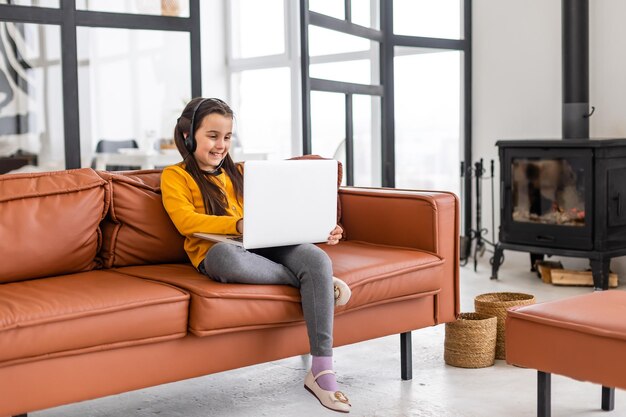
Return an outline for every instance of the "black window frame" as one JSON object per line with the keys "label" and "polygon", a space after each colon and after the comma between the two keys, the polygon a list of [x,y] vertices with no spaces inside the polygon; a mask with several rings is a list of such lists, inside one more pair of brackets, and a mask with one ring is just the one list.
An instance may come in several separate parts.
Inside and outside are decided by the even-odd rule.
{"label": "black window frame", "polygon": [[[471,113],[472,91],[471,84],[472,74],[471,21],[472,0],[463,0],[463,39],[447,39],[400,35],[393,34],[393,0],[380,0],[380,30],[365,27],[351,23],[351,0],[344,0],[345,16],[344,20],[309,11],[309,0],[300,0],[300,31],[302,94],[303,153],[311,153],[311,114],[310,101],[311,91],[323,91],[346,94],[346,173],[347,185],[353,185],[354,174],[353,159],[353,145],[352,94],[360,94],[381,97],[381,118],[382,122],[381,147],[382,187],[395,187],[395,136],[394,85],[394,50],[395,46],[457,50],[463,52],[463,147],[463,159],[470,162],[472,158],[472,132]],[[309,74],[310,61],[308,39],[308,30],[309,24],[346,34],[379,42],[380,48],[380,80],[378,85],[368,85],[311,78]],[[464,189],[469,191],[464,194],[465,235],[469,236],[471,228],[471,175],[463,175]],[[464,166],[470,167],[471,163]]]}

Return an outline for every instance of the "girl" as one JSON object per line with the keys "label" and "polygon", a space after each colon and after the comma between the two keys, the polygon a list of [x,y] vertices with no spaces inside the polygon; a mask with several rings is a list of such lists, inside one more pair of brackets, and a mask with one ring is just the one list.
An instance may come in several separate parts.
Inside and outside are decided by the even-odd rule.
{"label": "girl", "polygon": [[[214,98],[195,98],[189,102],[178,119],[174,132],[175,142],[184,162],[166,168],[162,173],[161,186],[164,207],[180,233],[186,237],[184,247],[191,261],[198,271],[216,281],[227,283],[266,284],[283,284],[299,287],[312,357],[312,365],[303,385],[326,407],[334,411],[349,412],[351,406],[346,396],[339,390],[332,367],[332,336],[334,305],[344,305],[350,297],[350,289],[344,282],[332,276],[332,264],[326,253],[315,245],[307,244],[250,250],[226,243],[216,243],[194,237],[195,232],[234,234],[243,233],[243,175],[229,155],[233,123],[233,112],[224,101]],[[343,231],[337,226],[330,233],[327,244],[333,245],[338,243]]]}

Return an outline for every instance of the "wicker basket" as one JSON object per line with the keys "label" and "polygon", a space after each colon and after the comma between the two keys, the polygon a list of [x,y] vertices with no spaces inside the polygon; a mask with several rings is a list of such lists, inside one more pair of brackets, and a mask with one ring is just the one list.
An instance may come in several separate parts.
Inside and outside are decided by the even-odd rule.
{"label": "wicker basket", "polygon": [[474,301],[476,313],[497,317],[497,330],[496,359],[506,359],[505,342],[505,321],[508,308],[533,304],[535,303],[535,297],[532,295],[521,293],[495,292],[497,293],[488,293],[476,296]]}
{"label": "wicker basket", "polygon": [[445,328],[444,355],[444,360],[446,364],[458,367],[467,368],[480,368],[494,365],[495,354],[497,325],[497,320],[495,316],[488,316],[476,313],[461,313],[456,321],[446,323]]}

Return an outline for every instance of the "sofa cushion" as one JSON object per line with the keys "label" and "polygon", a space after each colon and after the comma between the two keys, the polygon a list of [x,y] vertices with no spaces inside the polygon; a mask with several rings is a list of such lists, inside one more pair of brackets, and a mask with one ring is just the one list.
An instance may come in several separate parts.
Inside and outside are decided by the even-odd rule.
{"label": "sofa cushion", "polygon": [[334,275],[343,280],[350,286],[352,293],[351,299],[347,305],[336,309],[339,311],[393,300],[412,295],[438,292],[442,285],[441,281],[444,276],[444,261],[435,254],[414,249],[374,244],[358,241],[345,241],[335,245],[319,245],[332,259]]}
{"label": "sofa cushion", "polygon": [[109,197],[106,182],[92,170],[88,168],[65,171],[21,174],[0,175],[0,252],[2,259],[0,263],[0,283],[87,271],[97,266],[95,260],[101,240],[99,225],[107,210]]}
{"label": "sofa cushion", "polygon": [[108,215],[102,223],[103,243],[100,253],[104,266],[108,268],[132,265],[140,265],[153,263],[188,262],[189,260],[183,246],[184,239],[175,228],[162,204],[160,185],[161,170],[148,170],[122,173],[97,172],[109,182],[113,198]]}
{"label": "sofa cushion", "polygon": [[[134,276],[170,283],[188,291],[191,295],[189,330],[199,336],[228,332],[253,329],[299,322],[303,320],[298,288],[281,285],[255,285],[218,283],[199,273],[190,265],[153,265],[121,268],[116,271]],[[403,297],[419,297],[439,291],[439,283],[436,277],[442,275],[442,261],[437,256],[420,251],[347,241],[335,246],[320,245],[332,257],[335,273],[352,287],[352,297],[346,305],[338,308],[337,313],[371,305],[393,301]]]}
{"label": "sofa cushion", "polygon": [[64,355],[94,350],[102,350],[181,337],[186,334],[188,313],[189,295],[181,290],[165,284],[147,281],[109,271],[96,271],[0,285],[0,365],[35,359],[43,355],[50,356]]}

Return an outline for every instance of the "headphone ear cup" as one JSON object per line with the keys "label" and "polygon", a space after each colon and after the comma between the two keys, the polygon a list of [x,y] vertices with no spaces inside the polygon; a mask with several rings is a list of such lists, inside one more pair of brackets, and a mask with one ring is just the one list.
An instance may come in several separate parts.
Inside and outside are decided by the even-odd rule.
{"label": "headphone ear cup", "polygon": [[184,142],[185,146],[190,153],[196,152],[197,143],[195,139],[195,135],[194,126],[196,114],[200,106],[206,101],[210,100],[212,99],[204,98],[199,101],[194,108],[192,114],[190,121],[190,126],[188,135],[184,138]]}
{"label": "headphone ear cup", "polygon": [[197,144],[196,143],[195,138],[193,138],[191,134],[184,139],[184,143],[187,150],[191,153],[195,152]]}

